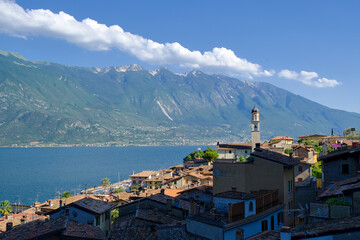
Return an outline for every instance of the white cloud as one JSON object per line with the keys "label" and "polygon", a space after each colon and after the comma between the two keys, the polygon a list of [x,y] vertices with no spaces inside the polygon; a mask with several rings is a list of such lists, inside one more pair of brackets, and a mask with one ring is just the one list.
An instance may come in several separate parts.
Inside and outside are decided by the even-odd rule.
{"label": "white cloud", "polygon": [[36,35],[59,38],[90,50],[105,51],[115,48],[135,56],[142,61],[153,64],[174,64],[186,67],[197,68],[213,72],[222,72],[234,75],[241,75],[250,78],[258,76],[272,76],[275,72],[265,70],[259,65],[238,57],[235,54],[232,50],[224,48],[214,48],[210,51],[202,53],[198,51],[192,51],[175,42],[162,44],[125,31],[119,25],[108,26],[101,24],[94,20],[88,18],[78,22],[74,17],[64,12],[54,13],[49,10],[40,9],[34,10],[25,10],[13,1],[7,0],[0,0],[0,31],[14,36],[27,38],[27,36]]}
{"label": "white cloud", "polygon": [[334,87],[341,84],[341,82],[336,81],[338,80],[333,80],[325,78],[318,78],[318,74],[316,72],[312,72],[302,71],[298,73],[294,71],[287,70],[283,70],[278,73],[278,76],[283,78],[300,81],[301,82],[305,84],[310,86],[314,86],[319,88],[330,87]]}

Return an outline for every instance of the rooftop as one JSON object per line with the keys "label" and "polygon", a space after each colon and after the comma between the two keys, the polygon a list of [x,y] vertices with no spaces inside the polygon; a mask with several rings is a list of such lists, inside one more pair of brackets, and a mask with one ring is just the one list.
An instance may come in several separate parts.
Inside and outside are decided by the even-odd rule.
{"label": "rooftop", "polygon": [[253,236],[249,238],[246,239],[248,240],[279,240],[280,238],[280,232],[273,230],[269,230],[262,232]]}
{"label": "rooftop", "polygon": [[220,144],[221,143],[217,144],[217,148],[220,149],[251,149],[251,143],[228,143]]}
{"label": "rooftop", "polygon": [[256,198],[256,195],[249,193],[244,192],[230,191],[225,191],[227,192],[222,192],[214,195],[214,197],[224,198],[235,199],[246,200]]}
{"label": "rooftop", "polygon": [[156,171],[142,171],[142,172],[131,175],[129,176],[132,177],[146,177],[146,178],[150,176],[151,175],[156,173]]}
{"label": "rooftop", "polygon": [[166,195],[159,193],[161,194],[158,194],[152,195],[148,197],[149,199],[154,200],[161,203],[166,204],[168,200],[171,200],[172,202],[172,206],[175,206],[175,202],[178,202],[179,204],[177,207],[181,208],[188,211],[190,207],[190,203],[188,201],[173,197]]}
{"label": "rooftop", "polygon": [[78,223],[67,219],[67,215],[59,218],[45,221],[41,221],[39,220],[30,222],[26,224],[20,225],[4,233],[0,234],[0,239],[13,240],[43,239],[47,239],[52,236],[57,235],[69,237],[78,237],[82,239],[105,239],[105,235],[100,228],[86,224]]}
{"label": "rooftop", "polygon": [[184,194],[194,191],[200,191],[211,194],[213,193],[213,187],[209,185],[203,185],[199,186],[188,189],[181,191],[180,194]]}
{"label": "rooftop", "polygon": [[77,207],[99,215],[115,207],[117,204],[109,202],[102,201],[87,197],[78,201],[72,203],[71,205],[75,207]]}
{"label": "rooftop", "polygon": [[346,156],[352,155],[355,154],[360,154],[360,147],[356,147],[358,148],[355,148],[343,150],[338,151],[325,155],[319,157],[318,160],[321,161],[335,160],[341,157]]}
{"label": "rooftop", "polygon": [[334,183],[329,185],[326,190],[319,195],[319,198],[325,198],[333,196],[342,195],[347,191],[351,191],[356,189],[360,189],[360,179],[357,175],[357,177],[350,178],[345,180],[334,182]]}
{"label": "rooftop", "polygon": [[300,230],[292,232],[292,239],[302,239],[306,236],[307,238],[314,237],[318,237],[335,234],[340,233],[346,233],[348,234],[355,231],[358,232],[360,231],[360,217],[352,217],[348,218],[345,218],[315,223],[306,225]]}
{"label": "rooftop", "polygon": [[255,148],[255,151],[251,153],[251,156],[257,157],[270,161],[281,164],[287,167],[294,166],[298,164],[299,162],[299,160],[295,158],[290,157],[286,155],[281,154],[276,152],[266,150],[259,148]]}
{"label": "rooftop", "polygon": [[316,137],[321,138],[326,137],[326,135],[312,134],[310,135],[306,135],[297,137],[300,139],[303,138]]}
{"label": "rooftop", "polygon": [[287,136],[278,136],[271,139],[272,140],[293,140],[295,139]]}
{"label": "rooftop", "polygon": [[[60,200],[61,200],[63,205],[67,205],[71,203],[82,199],[86,197],[85,195],[75,195],[77,196],[72,196],[68,198],[59,199],[61,198],[55,199],[51,199],[46,202],[42,203],[39,207],[46,210],[52,210],[56,209],[60,207]],[[50,205],[51,202],[51,207]]]}

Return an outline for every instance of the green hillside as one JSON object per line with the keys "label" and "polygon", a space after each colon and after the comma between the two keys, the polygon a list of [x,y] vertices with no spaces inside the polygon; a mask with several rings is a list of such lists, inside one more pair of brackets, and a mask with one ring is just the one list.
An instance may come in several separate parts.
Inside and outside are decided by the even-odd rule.
{"label": "green hillside", "polygon": [[164,68],[154,71],[149,71],[137,65],[105,68],[86,68],[66,66],[53,63],[28,61],[18,54],[0,51],[0,146],[19,145],[27,145],[34,142],[42,144],[109,144],[118,145],[141,144],[183,144],[214,143],[218,141],[248,141],[250,137],[250,112],[255,103],[259,107],[261,115],[261,129],[262,139],[266,140],[276,135],[288,135],[293,137],[310,133],[329,134],[331,127],[341,132],[344,128],[353,127],[360,128],[360,114],[331,109],[296,95],[267,83],[257,82],[246,82],[220,75],[208,75],[198,71],[191,71],[184,74],[175,74]]}

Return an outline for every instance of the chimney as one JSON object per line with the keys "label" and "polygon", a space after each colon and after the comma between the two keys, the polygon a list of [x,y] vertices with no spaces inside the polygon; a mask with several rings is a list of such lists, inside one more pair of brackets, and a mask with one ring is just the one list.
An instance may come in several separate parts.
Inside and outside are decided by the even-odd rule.
{"label": "chimney", "polygon": [[62,205],[63,202],[61,198],[59,201],[59,206],[61,209]]}
{"label": "chimney", "polygon": [[160,193],[163,195],[165,195],[165,189],[161,189]]}
{"label": "chimney", "polygon": [[334,182],[331,182],[329,186],[330,191],[331,190],[334,190],[335,184],[334,186]]}
{"label": "chimney", "polygon": [[286,226],[284,226],[281,228],[280,235],[280,240],[291,240],[291,228]]}
{"label": "chimney", "polygon": [[6,225],[6,231],[8,231],[12,229],[13,225],[13,223],[11,222],[7,222]]}
{"label": "chimney", "polygon": [[292,158],[293,153],[291,152],[289,155],[290,158]]}
{"label": "chimney", "polygon": [[54,205],[53,204],[51,200],[48,200],[48,204],[50,207]]}
{"label": "chimney", "polygon": [[237,187],[233,186],[232,187],[232,191],[235,191],[233,192],[237,191]]}
{"label": "chimney", "polygon": [[244,240],[245,239],[244,236],[244,230],[240,228],[236,229],[236,240]]}
{"label": "chimney", "polygon": [[256,143],[255,146],[256,148],[260,148],[260,143]]}

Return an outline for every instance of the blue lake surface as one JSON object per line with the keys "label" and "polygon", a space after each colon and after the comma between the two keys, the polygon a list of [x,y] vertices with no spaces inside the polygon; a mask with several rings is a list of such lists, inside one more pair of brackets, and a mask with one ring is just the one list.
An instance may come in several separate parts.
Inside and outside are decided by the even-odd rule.
{"label": "blue lake surface", "polygon": [[78,192],[85,188],[101,185],[101,179],[108,177],[112,183],[122,180],[128,179],[132,172],[139,172],[145,170],[157,170],[167,168],[178,164],[182,164],[182,160],[187,154],[200,148],[204,150],[209,146],[151,146],[137,147],[75,147],[53,148],[0,148],[0,201],[7,200],[11,202],[20,202],[23,204],[32,204],[36,200],[42,202],[52,198],[58,197],[61,192],[65,191]]}

